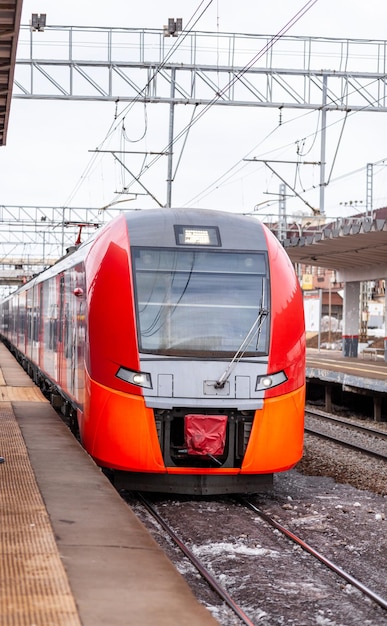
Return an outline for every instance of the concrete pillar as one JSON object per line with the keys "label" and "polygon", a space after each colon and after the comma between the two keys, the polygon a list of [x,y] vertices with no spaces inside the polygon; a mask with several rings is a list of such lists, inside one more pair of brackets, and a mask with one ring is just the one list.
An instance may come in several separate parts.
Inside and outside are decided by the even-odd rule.
{"label": "concrete pillar", "polygon": [[374,418],[375,421],[380,422],[382,421],[382,398],[379,396],[374,396],[373,400]]}
{"label": "concrete pillar", "polygon": [[358,357],[359,326],[360,314],[360,281],[355,282],[344,282],[343,325],[343,357]]}
{"label": "concrete pillar", "polygon": [[330,413],[332,412],[332,389],[330,385],[326,384],[325,387],[325,410]]}

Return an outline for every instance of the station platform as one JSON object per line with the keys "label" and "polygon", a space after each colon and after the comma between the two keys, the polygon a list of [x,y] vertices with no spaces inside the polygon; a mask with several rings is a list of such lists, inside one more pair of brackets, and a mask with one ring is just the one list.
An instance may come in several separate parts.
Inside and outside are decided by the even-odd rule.
{"label": "station platform", "polygon": [[307,348],[306,361],[306,381],[319,383],[325,386],[325,407],[327,411],[331,411],[331,393],[333,386],[338,385],[344,390],[372,397],[374,408],[374,419],[379,422],[382,418],[382,412],[383,404],[387,404],[387,362],[381,357],[371,354],[355,358],[349,357],[344,357],[341,351],[329,350],[320,350],[312,348]]}
{"label": "station platform", "polygon": [[51,406],[4,345],[0,343],[0,455],[6,460],[0,466],[1,502],[0,514],[1,534],[0,577],[0,626],[213,626],[218,623],[204,606],[198,603],[185,581],[128,506],[70,432]]}

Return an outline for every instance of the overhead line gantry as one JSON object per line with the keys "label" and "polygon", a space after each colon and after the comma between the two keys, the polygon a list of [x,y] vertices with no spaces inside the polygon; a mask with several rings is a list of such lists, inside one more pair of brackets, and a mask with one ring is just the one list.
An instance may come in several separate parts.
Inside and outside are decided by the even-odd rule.
{"label": "overhead line gantry", "polygon": [[305,109],[321,111],[320,196],[320,212],[324,213],[326,118],[328,111],[387,112],[387,42],[383,40],[347,39],[260,35],[182,31],[177,38],[166,37],[164,29],[153,29],[45,26],[44,33],[22,26],[15,75],[14,97],[23,99],[88,100],[153,103],[162,103],[170,105],[167,206],[171,206],[172,168],[174,133],[174,106],[178,104],[209,106],[226,106]]}
{"label": "overhead line gantry", "polygon": [[[80,27],[53,26],[45,25],[44,30],[35,30],[28,26],[21,26],[15,70],[13,98],[28,99],[162,103],[170,106],[167,207],[171,201],[172,146],[174,141],[173,112],[175,105],[228,106],[321,110],[320,211],[324,213],[326,115],[330,111],[387,112],[387,42],[383,40],[344,39],[284,36],[275,40],[271,35],[260,35],[182,31],[179,37],[166,38],[164,29]],[[58,234],[58,226],[46,231]],[[65,211],[63,207],[62,228],[64,233]],[[0,218],[0,235],[5,231]],[[41,224],[42,229],[49,226],[46,222]]]}

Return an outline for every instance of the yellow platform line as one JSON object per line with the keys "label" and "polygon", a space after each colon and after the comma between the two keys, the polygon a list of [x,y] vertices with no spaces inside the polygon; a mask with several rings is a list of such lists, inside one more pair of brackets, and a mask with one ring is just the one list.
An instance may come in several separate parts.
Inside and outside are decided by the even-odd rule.
{"label": "yellow platform line", "polygon": [[1,543],[0,564],[0,626],[80,626],[81,623],[69,585],[66,573],[59,554],[48,515],[35,479],[21,432],[10,403],[4,401],[0,402],[0,455],[7,459],[0,466],[0,539]]}
{"label": "yellow platform line", "polygon": [[1,386],[0,382],[0,402],[24,401],[49,402],[43,395],[39,388],[34,386],[32,387],[23,387]]}
{"label": "yellow platform line", "polygon": [[49,402],[43,395],[39,387],[35,385],[23,386],[17,386],[7,385],[3,375],[2,369],[0,366],[0,402],[24,401],[28,401]]}

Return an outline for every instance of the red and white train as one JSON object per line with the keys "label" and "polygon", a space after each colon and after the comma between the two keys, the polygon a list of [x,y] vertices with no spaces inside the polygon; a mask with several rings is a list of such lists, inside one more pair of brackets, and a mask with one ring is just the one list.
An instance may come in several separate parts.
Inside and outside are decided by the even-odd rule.
{"label": "red and white train", "polygon": [[98,231],[95,236],[10,295],[1,304],[1,337],[45,392],[53,398],[60,397],[65,411],[78,426],[81,443],[99,466],[111,470],[116,484],[131,489],[197,494],[257,492],[272,484],[272,474],[292,468],[302,456],[305,386],[305,339],[303,304],[299,284],[289,258],[274,235],[256,219],[219,211],[180,209],[150,209],[124,213]]}

